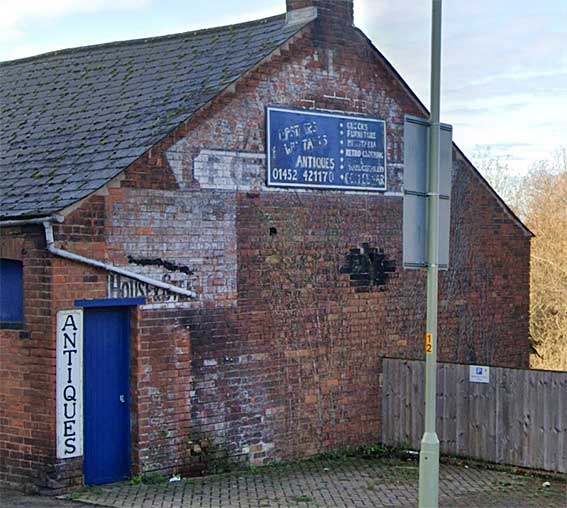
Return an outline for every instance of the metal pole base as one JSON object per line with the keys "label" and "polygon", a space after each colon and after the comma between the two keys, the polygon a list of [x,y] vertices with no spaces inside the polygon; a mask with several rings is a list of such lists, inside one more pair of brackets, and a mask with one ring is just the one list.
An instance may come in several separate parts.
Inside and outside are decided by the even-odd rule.
{"label": "metal pole base", "polygon": [[436,433],[426,432],[422,437],[419,464],[419,508],[438,508],[438,494],[439,472],[439,440]]}

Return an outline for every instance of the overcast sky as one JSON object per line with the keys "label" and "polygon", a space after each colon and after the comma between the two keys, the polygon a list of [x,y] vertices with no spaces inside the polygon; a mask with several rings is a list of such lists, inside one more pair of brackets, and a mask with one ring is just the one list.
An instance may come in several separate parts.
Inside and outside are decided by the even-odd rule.
{"label": "overcast sky", "polygon": [[[535,161],[549,157],[554,149],[567,144],[567,0],[445,0],[444,5],[444,27],[442,93],[442,121],[454,124],[454,139],[467,155],[474,155],[476,145],[490,145],[492,155],[509,156],[512,170],[522,173]],[[0,60],[8,60],[64,48],[178,32],[251,20],[284,12],[286,0],[0,0]],[[355,22],[384,54],[427,106],[429,102],[429,74],[430,0],[355,0]]]}

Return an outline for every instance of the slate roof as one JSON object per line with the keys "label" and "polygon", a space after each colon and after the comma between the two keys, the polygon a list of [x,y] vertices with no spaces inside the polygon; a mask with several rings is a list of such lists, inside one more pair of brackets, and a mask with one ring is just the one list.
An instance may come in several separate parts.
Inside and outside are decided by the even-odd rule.
{"label": "slate roof", "polygon": [[304,27],[306,23],[287,26],[283,15],[247,23],[168,36],[65,50],[0,64],[0,96],[1,118],[0,141],[0,217],[5,219],[48,215],[61,210],[94,192],[122,171],[224,89]]}

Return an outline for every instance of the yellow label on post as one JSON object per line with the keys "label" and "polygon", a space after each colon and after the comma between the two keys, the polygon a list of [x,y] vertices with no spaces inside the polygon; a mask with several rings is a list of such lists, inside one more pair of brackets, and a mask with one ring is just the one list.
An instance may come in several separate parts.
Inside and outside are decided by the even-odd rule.
{"label": "yellow label on post", "polygon": [[428,354],[432,353],[433,349],[433,337],[431,333],[426,333],[425,336],[425,350],[426,354]]}

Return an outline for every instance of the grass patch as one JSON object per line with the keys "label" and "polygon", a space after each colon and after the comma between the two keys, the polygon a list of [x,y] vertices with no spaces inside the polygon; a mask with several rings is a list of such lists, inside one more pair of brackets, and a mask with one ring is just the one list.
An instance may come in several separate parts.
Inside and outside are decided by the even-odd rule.
{"label": "grass patch", "polygon": [[147,473],[143,474],[134,476],[130,479],[129,483],[134,486],[143,484],[150,485],[154,485],[165,484],[168,480],[166,476],[162,474],[158,473]]}
{"label": "grass patch", "polygon": [[309,503],[314,501],[313,498],[307,495],[299,495],[297,496],[292,496],[290,499],[295,502],[300,503]]}

